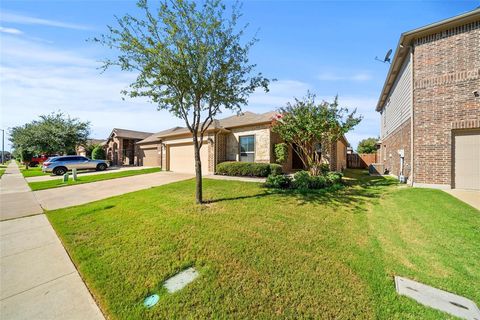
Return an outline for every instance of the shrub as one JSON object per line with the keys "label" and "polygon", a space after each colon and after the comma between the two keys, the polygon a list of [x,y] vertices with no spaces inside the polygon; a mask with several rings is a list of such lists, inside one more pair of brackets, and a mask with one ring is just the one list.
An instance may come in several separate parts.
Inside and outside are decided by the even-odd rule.
{"label": "shrub", "polygon": [[330,170],[330,165],[327,163],[322,163],[320,166],[320,170],[321,174],[326,175]]}
{"label": "shrub", "polygon": [[273,175],[281,175],[283,174],[283,170],[281,165],[275,164],[270,164],[270,174]]}
{"label": "shrub", "polygon": [[266,177],[273,173],[277,175],[282,173],[281,166],[275,164],[263,163],[234,162],[223,162],[217,165],[216,173],[221,175],[238,176],[264,177]]}
{"label": "shrub", "polygon": [[101,160],[105,159],[105,152],[103,148],[99,145],[92,150],[92,159],[97,160]]}
{"label": "shrub", "polygon": [[336,172],[330,172],[325,175],[328,185],[332,185],[341,183],[342,181],[342,177],[343,177],[342,173]]}
{"label": "shrub", "polygon": [[286,163],[288,156],[288,148],[287,144],[283,143],[279,143],[274,146],[274,150],[276,161],[278,164],[282,164]]}
{"label": "shrub", "polygon": [[314,189],[319,189],[327,187],[327,180],[325,176],[321,175],[319,176],[310,176],[309,187],[309,188]]}
{"label": "shrub", "polygon": [[309,173],[306,171],[299,171],[294,174],[294,179],[293,184],[294,188],[301,189],[308,189],[310,184],[311,177]]}
{"label": "shrub", "polygon": [[283,189],[287,189],[291,187],[292,181],[291,177],[286,175],[274,175],[272,174],[267,177],[266,181],[265,186],[271,188]]}

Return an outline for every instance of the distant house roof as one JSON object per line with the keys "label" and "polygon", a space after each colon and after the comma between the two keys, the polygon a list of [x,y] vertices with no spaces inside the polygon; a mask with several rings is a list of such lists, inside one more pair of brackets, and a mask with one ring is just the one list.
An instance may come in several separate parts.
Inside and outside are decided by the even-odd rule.
{"label": "distant house roof", "polygon": [[169,133],[174,132],[178,130],[186,129],[187,128],[177,126],[177,127],[172,128],[154,133],[149,136],[146,138],[136,143],[139,144],[145,144],[149,143],[156,142],[159,140],[159,136],[161,136]]}
{"label": "distant house roof", "polygon": [[[273,119],[276,112],[273,111],[265,113],[259,114],[247,111],[240,114],[231,116],[223,119],[214,120],[207,130],[218,129],[227,129],[244,126],[266,123],[270,123]],[[184,127],[177,127],[165,131],[160,133],[156,135],[158,138],[162,138],[172,136],[190,133],[189,129]]]}
{"label": "distant house roof", "polygon": [[462,25],[467,23],[474,22],[480,19],[480,7],[473,10],[429,25],[402,33],[397,46],[393,60],[391,63],[386,79],[376,107],[376,111],[381,111],[387,99],[404,62],[410,51],[410,47],[413,40],[418,38]]}
{"label": "distant house roof", "polygon": [[145,132],[130,130],[118,128],[114,128],[111,133],[109,137],[110,139],[114,134],[118,137],[130,139],[137,139],[142,140],[148,137],[153,134],[150,132]]}

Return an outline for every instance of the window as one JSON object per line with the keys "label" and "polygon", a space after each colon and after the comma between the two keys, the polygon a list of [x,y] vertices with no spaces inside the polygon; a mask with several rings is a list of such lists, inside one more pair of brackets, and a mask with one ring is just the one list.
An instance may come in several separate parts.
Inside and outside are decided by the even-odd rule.
{"label": "window", "polygon": [[255,138],[254,134],[249,136],[243,136],[239,137],[240,151],[240,161],[245,162],[254,162],[255,144]]}

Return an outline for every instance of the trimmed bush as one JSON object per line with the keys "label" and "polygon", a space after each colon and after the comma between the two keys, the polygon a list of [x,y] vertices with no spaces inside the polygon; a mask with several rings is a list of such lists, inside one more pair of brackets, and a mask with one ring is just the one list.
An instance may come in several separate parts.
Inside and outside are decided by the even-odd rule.
{"label": "trimmed bush", "polygon": [[326,175],[330,170],[330,165],[327,163],[322,163],[320,166],[320,172],[324,175]]}
{"label": "trimmed bush", "polygon": [[309,187],[311,189],[321,189],[327,187],[327,180],[325,176],[321,175],[319,176],[310,176]]}
{"label": "trimmed bush", "polygon": [[310,175],[307,171],[299,171],[294,174],[294,179],[293,184],[294,188],[301,189],[308,189],[310,185],[311,176]]}
{"label": "trimmed bush", "polygon": [[290,188],[292,183],[292,180],[290,176],[284,175],[274,175],[272,174],[267,177],[266,181],[265,186],[269,188],[286,189]]}
{"label": "trimmed bush", "polygon": [[327,177],[326,178],[328,185],[332,185],[341,183],[342,182],[343,174],[338,172],[328,172],[325,177]]}
{"label": "trimmed bush", "polygon": [[221,175],[236,176],[259,177],[266,177],[271,174],[278,175],[282,173],[282,169],[280,165],[274,164],[262,163],[236,162],[223,162],[217,165],[216,173]]}
{"label": "trimmed bush", "polygon": [[104,160],[105,158],[105,153],[104,149],[100,146],[96,146],[92,151],[92,156],[91,156],[93,160]]}
{"label": "trimmed bush", "polygon": [[281,175],[283,174],[283,170],[281,165],[275,164],[270,164],[270,174],[273,175]]}

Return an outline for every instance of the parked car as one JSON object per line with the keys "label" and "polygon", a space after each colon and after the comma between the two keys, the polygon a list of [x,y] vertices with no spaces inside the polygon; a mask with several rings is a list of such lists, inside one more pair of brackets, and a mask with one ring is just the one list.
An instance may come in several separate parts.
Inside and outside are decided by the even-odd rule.
{"label": "parked car", "polygon": [[49,159],[43,163],[42,170],[44,172],[51,172],[56,175],[64,175],[67,171],[75,168],[81,170],[85,170],[89,169],[93,170],[102,171],[106,170],[108,166],[108,162],[105,160],[92,160],[86,157],[82,156],[56,156]]}
{"label": "parked car", "polygon": [[30,160],[28,166],[31,167],[35,167],[40,164],[41,164],[47,160],[48,159],[52,157],[59,156],[55,154],[49,155],[43,154],[41,155],[34,155]]}

